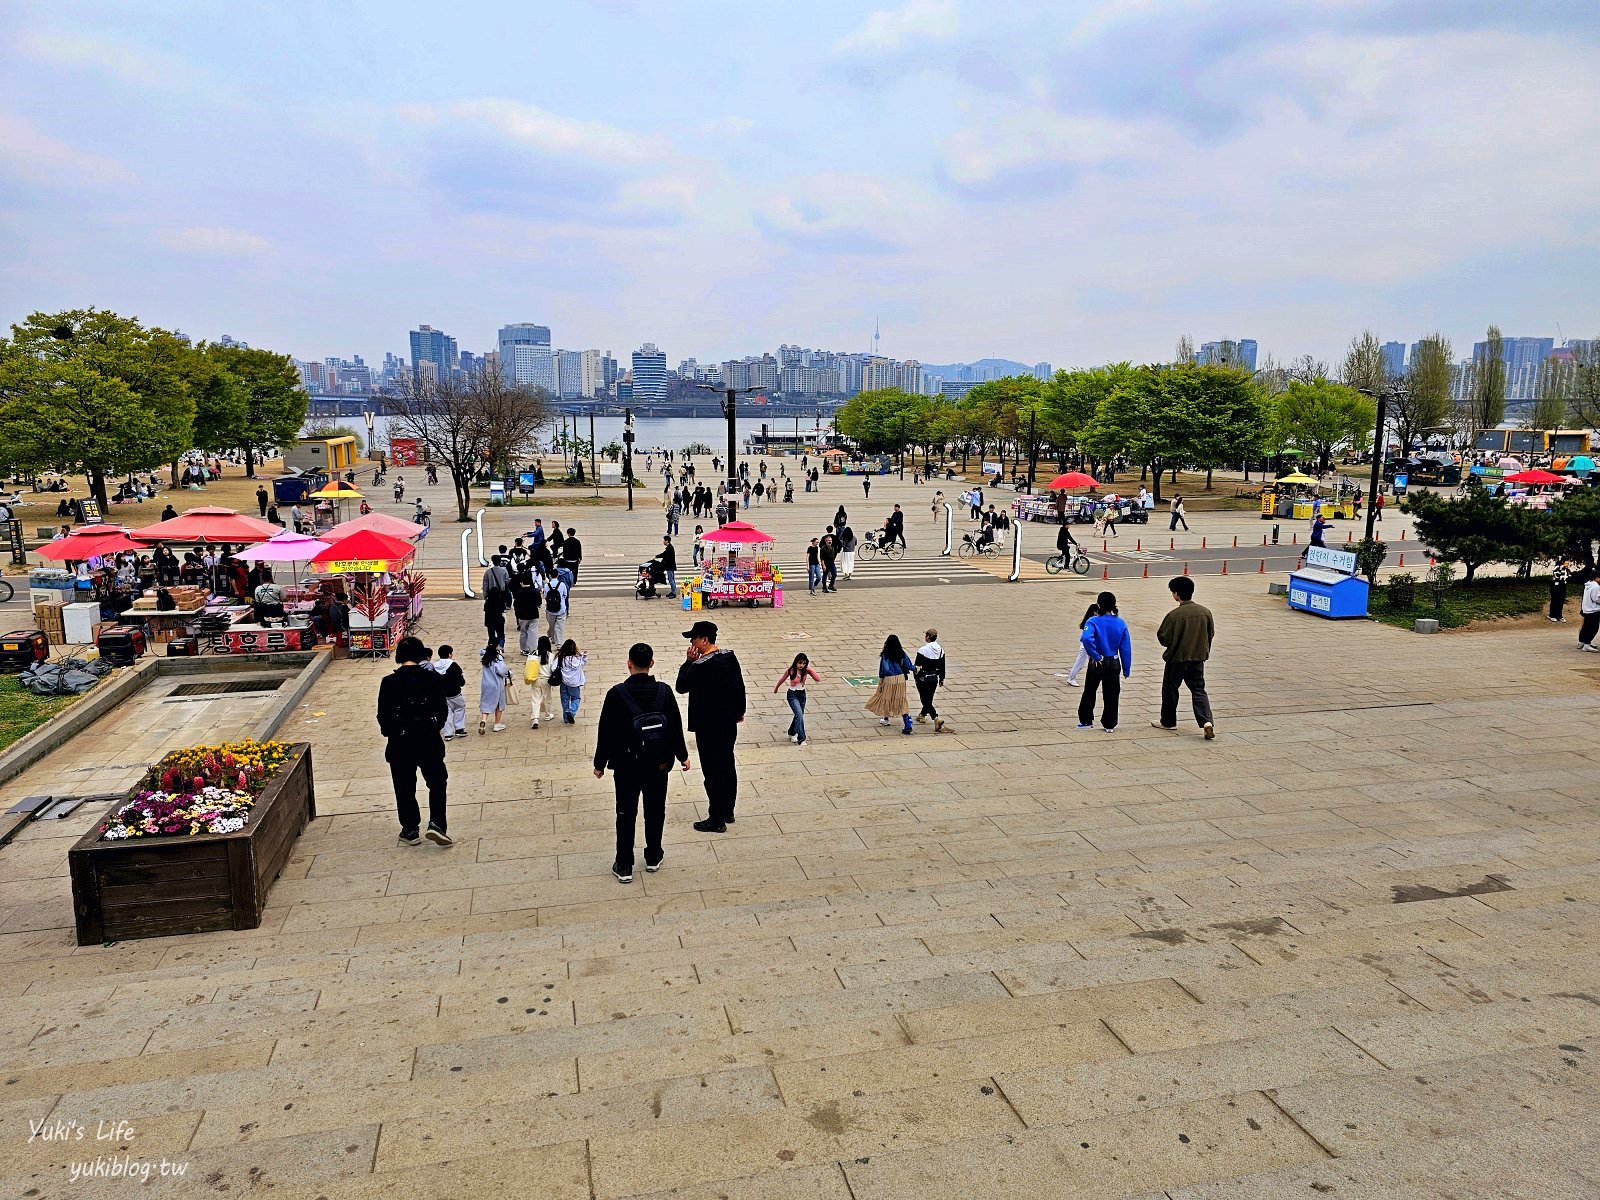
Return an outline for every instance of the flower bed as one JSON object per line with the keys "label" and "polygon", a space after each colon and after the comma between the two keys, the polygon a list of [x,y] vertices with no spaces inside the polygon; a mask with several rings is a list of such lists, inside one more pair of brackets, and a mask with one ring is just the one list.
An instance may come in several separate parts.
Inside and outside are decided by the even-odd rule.
{"label": "flower bed", "polygon": [[250,738],[240,742],[190,748],[168,754],[147,773],[124,804],[114,809],[99,831],[105,840],[160,836],[232,833],[245,827],[259,795],[290,756],[290,746],[280,742],[258,742]]}

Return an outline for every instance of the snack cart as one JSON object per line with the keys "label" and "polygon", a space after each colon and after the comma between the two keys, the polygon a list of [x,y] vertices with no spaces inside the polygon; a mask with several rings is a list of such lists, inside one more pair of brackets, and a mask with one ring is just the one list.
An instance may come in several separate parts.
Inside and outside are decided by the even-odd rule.
{"label": "snack cart", "polygon": [[734,521],[701,535],[705,550],[699,573],[692,578],[682,604],[689,610],[713,609],[723,605],[743,604],[753,608],[765,603],[782,608],[783,600],[781,571],[772,560],[773,538],[743,521]]}
{"label": "snack cart", "polygon": [[315,573],[345,575],[350,596],[349,633],[351,654],[388,655],[420,618],[423,578],[408,572],[417,550],[413,544],[364,528],[335,542],[309,561]]}

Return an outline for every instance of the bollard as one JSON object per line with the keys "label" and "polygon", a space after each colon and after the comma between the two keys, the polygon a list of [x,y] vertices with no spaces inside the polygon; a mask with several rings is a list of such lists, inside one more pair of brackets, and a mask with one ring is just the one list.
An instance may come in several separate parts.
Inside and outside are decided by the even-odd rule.
{"label": "bollard", "polygon": [[1272,526],[1271,537],[1273,546],[1279,545],[1280,535],[1280,525],[1276,523]]}
{"label": "bollard", "polygon": [[1148,562],[1144,565],[1142,578],[1149,579],[1148,570]]}
{"label": "bollard", "polygon": [[1439,632],[1439,622],[1435,619],[1418,618],[1414,622],[1414,631],[1421,634],[1433,634]]}
{"label": "bollard", "polygon": [[1207,539],[1203,535],[1202,542],[1202,549],[1207,549]]}
{"label": "bollard", "polygon": [[1183,567],[1183,575],[1188,577],[1189,573],[1189,563],[1185,560]]}
{"label": "bollard", "polygon": [[1104,540],[1102,547],[1103,553],[1108,551],[1108,541]]}
{"label": "bollard", "polygon": [[1347,545],[1352,544],[1353,538],[1353,533],[1347,530]]}
{"label": "bollard", "polygon": [[1267,535],[1263,534],[1262,546],[1264,547],[1268,546]]}
{"label": "bollard", "polygon": [[1265,574],[1265,561],[1264,559],[1260,561],[1260,565],[1258,573]]}
{"label": "bollard", "polygon": [[1108,565],[1103,567],[1102,580],[1104,581],[1109,579],[1109,569]]}
{"label": "bollard", "polygon": [[1169,551],[1175,550],[1175,538],[1173,539],[1169,539]]}
{"label": "bollard", "polygon": [[1298,541],[1297,532],[1292,535],[1291,545],[1297,545]]}
{"label": "bollard", "polygon": [[1236,534],[1233,538],[1233,548],[1238,548],[1238,538]]}
{"label": "bollard", "polygon": [[1403,568],[1404,566],[1404,554],[1402,553],[1399,557],[1397,566]]}
{"label": "bollard", "polygon": [[1142,549],[1142,539],[1136,539],[1136,552]]}

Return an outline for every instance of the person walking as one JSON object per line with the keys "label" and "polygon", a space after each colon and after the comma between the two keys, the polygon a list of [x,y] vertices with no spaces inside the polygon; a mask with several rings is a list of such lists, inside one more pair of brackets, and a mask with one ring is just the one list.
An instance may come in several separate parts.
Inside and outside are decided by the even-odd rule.
{"label": "person walking", "polygon": [[450,741],[457,736],[464,736],[466,727],[466,704],[464,694],[465,677],[461,667],[453,658],[453,647],[445,643],[438,648],[437,659],[431,666],[441,676],[447,708],[447,718],[442,731],[444,741]]}
{"label": "person walking", "polygon": [[256,493],[256,497],[261,517],[265,518],[270,499],[269,494],[264,486],[258,486]]}
{"label": "person walking", "polygon": [[480,719],[478,723],[479,736],[485,734],[491,714],[493,718],[493,732],[504,731],[503,715],[510,698],[511,673],[509,667],[504,660],[500,644],[492,642],[484,650],[481,660],[480,691]]}
{"label": "person walking", "polygon": [[653,647],[640,641],[629,648],[626,679],[607,690],[599,717],[593,765],[595,778],[603,778],[607,766],[612,770],[616,805],[616,850],[612,872],[620,884],[633,881],[635,833],[641,798],[643,802],[645,839],[644,864],[648,874],[658,871],[665,857],[662,845],[667,791],[675,758],[687,772],[689,759],[680,712],[672,689],[652,677]]}
{"label": "person walking", "polygon": [[871,481],[870,477],[863,476],[863,484],[864,498],[870,499],[870,495]]}
{"label": "person walking", "polygon": [[832,533],[826,533],[819,541],[819,553],[821,565],[821,580],[823,593],[837,592],[837,570],[838,542]]}
{"label": "person walking", "polygon": [[879,717],[879,724],[886,727],[892,725],[892,718],[897,715],[903,720],[903,733],[909,735],[914,731],[906,697],[906,683],[914,668],[897,635],[889,634],[880,653],[877,688],[864,707]]}
{"label": "person walking", "polygon": [[569,587],[565,580],[553,574],[548,580],[544,598],[547,634],[553,646],[559,646],[563,643],[569,595]]}
{"label": "person walking", "polygon": [[1079,625],[1080,635],[1075,659],[1067,674],[1067,681],[1070,686],[1080,686],[1080,675],[1087,664],[1089,659],[1089,652],[1082,640],[1082,633],[1090,619],[1099,613],[1099,609],[1096,603],[1090,603],[1087,607]]}
{"label": "person walking", "polygon": [[1176,729],[1180,684],[1189,688],[1194,716],[1208,741],[1215,737],[1213,716],[1205,683],[1204,668],[1214,642],[1214,618],[1210,610],[1193,602],[1195,587],[1192,577],[1178,576],[1169,580],[1169,588],[1176,602],[1163,619],[1157,633],[1157,640],[1164,648],[1164,668],[1161,695],[1160,719],[1152,724],[1168,731]]}
{"label": "person walking", "polygon": [[588,655],[581,653],[573,639],[567,639],[561,645],[557,654],[553,670],[558,679],[563,720],[567,724],[575,724],[582,697],[582,689],[586,681],[585,668]]}
{"label": "person walking", "polygon": [[892,511],[885,524],[887,536],[885,540],[886,544],[898,542],[902,549],[908,549],[904,533],[904,515],[899,504],[895,504]]}
{"label": "person walking", "polygon": [[497,565],[490,568],[490,572],[495,572],[506,579],[506,587],[497,586],[486,588],[483,598],[483,617],[488,645],[503,646],[505,639],[505,613],[513,602],[509,587],[509,579],[503,567]]}
{"label": "person walking", "polygon": [[692,826],[698,832],[722,834],[735,819],[738,785],[735,751],[738,724],[744,720],[746,709],[746,691],[741,667],[735,654],[716,645],[717,624],[704,620],[695,622],[683,635],[689,642],[684,662],[679,668],[676,680],[676,693],[688,695],[687,728],[694,733],[707,797],[707,817]]}
{"label": "person walking", "polygon": [[808,594],[815,595],[822,578],[820,559],[819,539],[813,537],[807,547]]}
{"label": "person walking", "polygon": [[1386,506],[1386,502],[1384,494],[1381,491],[1377,496],[1373,505],[1373,510],[1374,518],[1376,523],[1381,523],[1383,519],[1383,512]]}
{"label": "person walking", "polygon": [[940,511],[944,503],[944,494],[942,489],[936,491],[931,504],[931,511],[934,524],[938,523],[940,516]]}
{"label": "person walking", "polygon": [[852,579],[856,553],[859,543],[851,527],[846,525],[838,529],[838,534],[842,560],[840,568],[847,579]]}
{"label": "person walking", "polygon": [[519,635],[519,652],[526,657],[536,648],[538,634],[537,629],[540,612],[540,595],[538,587],[531,572],[524,571],[513,577],[512,608]]}
{"label": "person walking", "polygon": [[1183,499],[1182,495],[1175,495],[1171,502],[1169,511],[1170,515],[1169,531],[1175,531],[1179,524],[1183,525],[1185,532],[1190,531],[1187,522]]}
{"label": "person walking", "polygon": [[692,565],[698,569],[705,555],[703,538],[704,532],[702,525],[696,524],[693,534],[692,555]]}
{"label": "person walking", "polygon": [[574,528],[569,525],[561,546],[560,564],[565,566],[572,576],[571,583],[575,585],[583,556],[581,543],[577,537]]}
{"label": "person walking", "polygon": [[821,682],[821,677],[810,664],[808,655],[802,652],[797,654],[790,666],[779,678],[773,690],[774,694],[787,684],[786,700],[793,716],[785,735],[795,744],[803,746],[807,741],[804,718],[807,696],[807,680]]}
{"label": "person walking", "polygon": [[538,639],[535,653],[527,658],[524,664],[524,680],[530,691],[530,729],[538,729],[541,717],[552,714],[555,708],[551,690],[556,678],[551,666],[554,652],[550,637],[541,635]]}
{"label": "person walking", "polygon": [[1578,638],[1580,650],[1590,652],[1600,653],[1600,646],[1596,646],[1596,637],[1600,632],[1600,575],[1591,575],[1582,590],[1580,604],[1581,625]]}
{"label": "person walking", "polygon": [[1549,587],[1549,605],[1548,620],[1554,623],[1565,623],[1564,608],[1571,571],[1567,560],[1563,558],[1558,560],[1552,570]]}
{"label": "person walking", "polygon": [[663,536],[663,548],[656,557],[666,575],[669,589],[669,597],[676,597],[675,575],[676,571],[676,553],[671,536]]}
{"label": "person walking", "polygon": [[396,668],[380,682],[376,718],[386,741],[385,759],[389,764],[400,826],[399,842],[409,846],[420,845],[420,813],[416,795],[416,776],[419,771],[428,789],[429,812],[428,839],[443,847],[453,844],[447,832],[447,772],[442,734],[448,714],[442,677],[423,665],[426,650],[418,637],[402,637],[395,650]]}
{"label": "person walking", "polygon": [[934,703],[935,695],[945,678],[946,661],[944,652],[937,639],[937,629],[928,629],[925,633],[925,642],[919,647],[914,660],[914,677],[921,703],[916,721],[921,724],[932,718],[936,734],[943,731],[945,722],[938,714]]}
{"label": "person walking", "polygon": [[1131,636],[1125,621],[1118,615],[1115,594],[1104,590],[1097,596],[1095,615],[1086,619],[1079,641],[1087,653],[1088,673],[1079,705],[1077,730],[1088,730],[1094,727],[1095,696],[1098,690],[1102,696],[1101,726],[1104,732],[1113,732],[1119,721],[1119,704],[1122,679],[1130,677],[1132,652]]}
{"label": "person walking", "polygon": [[679,531],[679,526],[682,509],[678,494],[673,492],[664,502],[666,518],[666,535],[676,535]]}

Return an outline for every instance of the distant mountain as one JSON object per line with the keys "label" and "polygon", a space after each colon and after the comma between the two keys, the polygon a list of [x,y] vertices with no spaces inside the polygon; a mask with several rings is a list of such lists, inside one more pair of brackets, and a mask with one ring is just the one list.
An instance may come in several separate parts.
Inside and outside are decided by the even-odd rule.
{"label": "distant mountain", "polygon": [[1003,358],[984,358],[972,363],[937,364],[927,363],[921,364],[925,373],[939,376],[948,380],[971,378],[980,373],[986,378],[997,378],[1009,375],[1030,374],[1032,370],[1031,364],[1026,364]]}

